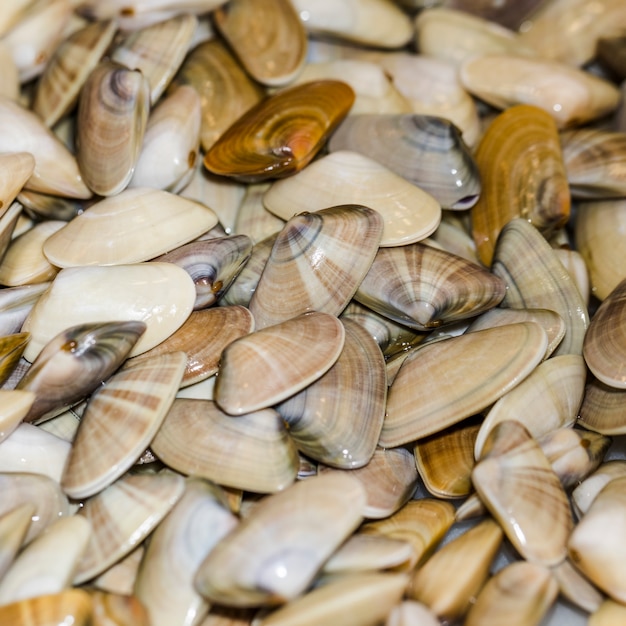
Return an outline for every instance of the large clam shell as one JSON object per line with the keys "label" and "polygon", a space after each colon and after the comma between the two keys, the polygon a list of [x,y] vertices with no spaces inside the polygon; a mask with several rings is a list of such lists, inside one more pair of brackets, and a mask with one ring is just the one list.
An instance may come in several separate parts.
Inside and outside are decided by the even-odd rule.
{"label": "large clam shell", "polygon": [[263,500],[251,515],[211,551],[200,567],[195,578],[195,587],[210,601],[231,606],[255,606],[280,604],[299,596],[309,585],[320,567],[360,523],[365,499],[364,489],[357,480],[343,473],[315,477],[296,483],[284,491],[270,496]]}
{"label": "large clam shell", "polygon": [[[129,354],[134,356],[153,347],[168,337],[183,324],[191,312],[195,298],[195,291],[192,280],[186,272],[173,264],[163,263],[149,263],[104,267],[99,266],[68,268],[61,271],[30,312],[22,328],[32,334],[24,355],[31,363],[46,343],[62,331],[72,326],[84,323],[133,320],[146,322],[147,330]],[[115,300],[111,300],[111,292],[116,294]]]}
{"label": "large clam shell", "polygon": [[[404,362],[389,392],[387,412],[379,444],[386,448],[401,445],[440,431],[485,408],[522,381],[543,358],[547,342],[546,334],[536,323],[526,322],[477,332],[436,342],[417,349]],[[447,368],[447,363],[457,363],[454,369]]]}
{"label": "large clam shell", "polygon": [[570,197],[568,183],[560,147],[558,131],[550,115],[538,108],[526,105],[518,105],[509,109],[497,117],[490,125],[480,143],[475,156],[481,174],[483,189],[478,201],[472,209],[472,234],[478,250],[479,257],[486,266],[490,265],[498,236],[505,224],[520,216],[537,227],[546,237],[566,223],[570,212]]}
{"label": "large clam shell", "polygon": [[362,204],[377,211],[383,216],[384,225],[380,246],[397,246],[416,242],[429,236],[435,231],[441,218],[440,206],[434,198],[385,167],[363,155],[348,151],[337,151],[319,159],[294,176],[275,182],[264,196],[263,202],[270,211],[285,220],[302,211],[318,211],[334,205],[349,204]]}
{"label": "large clam shell", "polygon": [[354,101],[354,91],[344,82],[327,80],[311,82],[284,90],[262,101],[246,113],[227,129],[205,155],[204,164],[207,169],[216,174],[230,176],[248,182],[258,182],[266,179],[287,176],[304,168],[321,148],[323,144],[348,112]]}
{"label": "large clam shell", "polygon": [[92,72],[82,88],[78,107],[76,137],[78,165],[88,187],[97,194],[105,196],[114,195],[123,190],[131,180],[141,149],[150,106],[148,81],[139,71],[131,70],[111,61],[102,61]]}
{"label": "large clam shell", "polygon": [[230,344],[223,352],[215,392],[215,401],[228,414],[239,415],[274,405],[301,390],[323,375],[337,360],[344,345],[345,333],[344,327],[338,319],[326,313],[311,312],[243,337]]}
{"label": "large clam shell", "polygon": [[299,464],[296,449],[281,419],[275,411],[268,409],[239,416],[235,419],[225,414],[211,401],[178,398],[174,402],[151,445],[153,452],[168,466],[187,475],[199,476],[228,487],[259,493],[270,493],[284,489],[295,480]]}
{"label": "large clam shell", "polygon": [[462,141],[460,131],[449,120],[425,115],[364,115],[348,116],[332,136],[329,145],[331,151],[348,150],[359,152],[377,161],[430,194],[437,199],[443,208],[464,209],[474,205],[480,192],[480,183],[478,171],[469,150]]}
{"label": "large clam shell", "polygon": [[337,316],[347,305],[369,268],[376,254],[383,230],[383,219],[381,215],[368,207],[357,205],[341,205],[316,212],[297,215],[289,220],[278,236],[249,305],[258,328],[264,328],[289,319],[308,311],[319,311]]}

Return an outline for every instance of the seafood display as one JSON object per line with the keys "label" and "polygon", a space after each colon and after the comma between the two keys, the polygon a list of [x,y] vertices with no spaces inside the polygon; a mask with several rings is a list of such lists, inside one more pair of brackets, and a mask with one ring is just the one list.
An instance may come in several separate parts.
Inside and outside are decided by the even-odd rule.
{"label": "seafood display", "polygon": [[0,7],[0,623],[15,626],[438,626],[572,626],[626,621],[626,88],[624,0],[434,0],[15,0]]}

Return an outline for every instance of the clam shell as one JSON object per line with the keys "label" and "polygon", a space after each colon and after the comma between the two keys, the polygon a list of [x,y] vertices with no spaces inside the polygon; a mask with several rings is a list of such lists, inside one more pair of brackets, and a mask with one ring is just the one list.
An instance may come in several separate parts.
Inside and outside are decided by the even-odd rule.
{"label": "clam shell", "polygon": [[383,355],[372,337],[354,321],[344,320],[345,340],[341,354],[329,371],[302,391],[277,407],[278,411],[287,424],[290,436],[301,452],[318,461],[338,468],[352,469],[366,465],[374,453],[384,418],[387,389]]}
{"label": "clam shell", "polygon": [[329,140],[330,151],[347,150],[359,152],[378,162],[432,195],[444,208],[461,209],[469,208],[475,203],[480,192],[480,182],[477,168],[469,151],[461,139],[460,131],[448,120],[426,115],[349,115]]}
{"label": "clam shell", "polygon": [[35,399],[35,394],[29,391],[15,390],[0,390],[0,443],[6,439],[20,424],[32,405]]}
{"label": "clam shell", "polygon": [[[144,19],[149,18],[152,13],[152,19],[159,21],[164,13],[179,13],[188,12],[196,14],[201,14],[213,10],[223,4],[225,0],[110,0],[104,4],[97,0],[83,0],[76,2],[78,13],[89,20],[97,20],[113,18]],[[133,28],[127,28],[124,30],[136,30]]]}
{"label": "clam shell", "polygon": [[251,516],[247,518],[211,551],[198,570],[195,579],[195,586],[207,599],[222,604],[241,607],[280,604],[297,597],[308,587],[318,570],[340,544],[347,538],[360,522],[365,499],[363,488],[358,481],[346,475],[316,476],[296,483],[284,491],[270,496],[263,500]]}
{"label": "clam shell", "polygon": [[96,588],[109,593],[125,595],[132,595],[137,573],[145,552],[145,545],[142,543],[130,553],[93,580],[91,584]]}
{"label": "clam shell", "polygon": [[287,89],[265,99],[244,114],[222,134],[205,155],[204,164],[207,169],[215,174],[230,176],[245,182],[259,182],[266,179],[288,176],[304,168],[312,159],[348,112],[354,101],[354,91],[344,82],[327,80],[312,82]]}
{"label": "clam shell", "polygon": [[9,569],[22,545],[32,517],[35,512],[35,506],[30,503],[25,503],[5,513],[0,516],[0,580],[3,579],[8,569]]}
{"label": "clam shell", "polygon": [[55,337],[44,347],[27,372],[17,385],[17,389],[34,392],[36,396],[35,401],[25,418],[26,422],[38,423],[56,415],[85,398],[100,386],[123,362],[132,348],[147,327],[144,323],[131,321],[81,325],[69,328]]}
{"label": "clam shell", "polygon": [[[129,355],[134,356],[153,347],[168,337],[183,324],[192,310],[195,294],[194,284],[186,272],[170,263],[148,263],[105,267],[80,267],[64,269],[59,273],[50,287],[33,308],[23,326],[24,331],[31,332],[31,339],[24,354],[25,358],[32,362],[46,343],[62,331],[72,326],[88,322],[128,321],[133,320],[146,322],[147,329]],[[110,297],[111,292],[117,294],[114,302]]]}
{"label": "clam shell", "polygon": [[150,103],[155,105],[181,65],[188,50],[198,22],[197,18],[189,13],[184,13],[130,33],[114,50],[111,55],[112,60],[132,70],[140,70],[148,81],[150,88]]}
{"label": "clam shell", "polygon": [[439,626],[440,622],[436,616],[424,605],[418,602],[409,600],[404,600],[393,608],[388,615],[384,626]]}
{"label": "clam shell", "polygon": [[502,281],[478,265],[444,251],[437,250],[422,243],[417,243],[408,246],[380,249],[354,296],[357,301],[396,322],[417,330],[428,330],[446,323],[472,317],[497,305],[504,298],[504,286]]}
{"label": "clam shell", "polygon": [[187,84],[193,86],[201,97],[202,107],[201,140],[202,148],[207,152],[230,125],[261,100],[262,91],[247,75],[222,43],[217,40],[211,40],[200,44],[188,55],[172,85]]}
{"label": "clam shell", "polygon": [[10,50],[5,43],[0,41],[0,96],[4,97],[10,100],[18,101],[20,94],[20,83],[18,70]]}
{"label": "clam shell", "polygon": [[118,480],[102,492],[86,501],[78,514],[84,516],[91,522],[93,533],[78,567],[74,583],[78,585],[97,576],[136,547],[157,525],[171,509],[181,496],[184,490],[184,481],[181,476],[170,473],[155,475],[130,475]]}
{"label": "clam shell", "polygon": [[76,137],[78,167],[88,187],[97,194],[111,197],[126,188],[131,179],[140,153],[150,106],[148,81],[139,71],[129,70],[122,65],[109,61],[102,61],[92,72],[82,88],[78,107]]}
{"label": "clam shell", "polygon": [[151,449],[161,461],[178,472],[207,479],[224,486],[260,493],[270,493],[284,489],[295,480],[299,464],[296,450],[281,419],[275,411],[268,409],[239,416],[235,419],[223,413],[213,402],[206,400],[176,399],[151,444]]}
{"label": "clam shell", "polygon": [[588,626],[617,626],[622,623],[625,618],[626,620],[626,607],[622,604],[609,599],[607,599],[589,616]]}
{"label": "clam shell", "polygon": [[[215,400],[222,410],[231,415],[239,415],[274,405],[301,390],[323,375],[337,360],[344,345],[345,331],[341,322],[329,314],[317,312],[311,312],[251,334],[232,342],[223,352],[215,392]],[[259,376],[260,372],[271,373],[271,377]]]}
{"label": "clam shell", "polygon": [[278,236],[249,305],[258,329],[290,319],[308,311],[318,311],[337,316],[346,306],[370,267],[376,254],[383,229],[383,219],[376,211],[361,205],[342,205],[316,212],[297,215],[290,219]]}
{"label": "clam shell", "polygon": [[9,208],[24,185],[29,179],[33,173],[35,166],[35,160],[32,154],[28,152],[12,152],[0,154],[0,216],[6,212]]}
{"label": "clam shell", "polygon": [[598,495],[607,484],[616,478],[626,476],[626,463],[622,460],[611,460],[604,463],[594,472],[572,491],[572,501],[573,507],[577,514],[578,518],[582,518],[587,512]]}
{"label": "clam shell", "polygon": [[580,408],[579,424],[588,429],[608,435],[626,434],[626,392],[604,384],[593,379],[586,387],[583,402]]}
{"label": "clam shell", "polygon": [[552,116],[560,128],[580,125],[605,115],[616,108],[619,100],[619,90],[609,82],[577,69],[562,64],[541,59],[524,58],[507,55],[491,54],[470,59],[464,63],[460,70],[460,79],[468,91],[495,107],[503,109],[516,104],[531,104],[544,110]]}
{"label": "clam shell", "polygon": [[500,422],[513,419],[523,424],[530,434],[537,439],[543,435],[563,427],[569,427],[575,423],[584,394],[586,371],[584,360],[579,355],[563,355],[549,359],[538,365],[534,371],[514,389],[498,400],[490,410],[482,424],[475,443],[474,454],[476,459],[480,458],[482,449],[489,432]]}
{"label": "clam shell", "polygon": [[255,244],[272,235],[281,231],[285,223],[283,220],[275,216],[264,207],[263,198],[272,183],[266,182],[265,183],[251,184],[247,186],[245,195],[237,213],[233,231],[238,234],[244,234],[250,238],[254,244]]}
{"label": "clam shell", "polygon": [[0,218],[0,259],[4,256],[12,240],[12,237],[21,212],[22,207],[18,202],[14,202],[4,214]]}
{"label": "clam shell", "polygon": [[465,622],[466,626],[495,626],[507,623],[528,624],[539,624],[558,596],[558,584],[548,569],[538,564],[525,562],[515,562],[505,567],[489,580],[476,599],[468,614]]}
{"label": "clam shell", "polygon": [[137,597],[133,595],[121,595],[110,593],[105,593],[98,591],[90,591],[94,613],[94,619],[93,626],[108,626],[111,622],[120,626],[150,626],[151,623],[146,609]]}
{"label": "clam shell", "polygon": [[233,50],[248,73],[258,82],[272,86],[282,85],[291,82],[303,67],[306,58],[307,38],[303,23],[291,2],[287,0],[231,0],[226,8],[222,7],[214,12],[213,18],[217,28]]}
{"label": "clam shell", "polygon": [[[560,594],[571,603],[589,613],[593,613],[598,610],[604,599],[603,594],[599,591],[573,566],[570,560],[567,559],[558,566],[551,568],[553,576],[558,581]],[[589,626],[592,626],[592,622],[588,622]]]}
{"label": "clam shell", "polygon": [[83,212],[85,202],[26,190],[23,189],[18,195],[18,200],[23,207],[24,214],[35,220],[59,220],[67,222],[77,215]]}
{"label": "clam shell", "polygon": [[[547,343],[546,333],[537,324],[524,322],[455,337],[427,345],[417,350],[405,360],[389,392],[386,416],[379,443],[384,447],[398,446],[438,432],[484,409],[523,380],[542,359]],[[446,367],[446,363],[458,363],[454,371]]]}
{"label": "clam shell", "polygon": [[585,332],[589,324],[589,318],[586,306],[576,286],[567,271],[560,262],[549,245],[537,230],[523,218],[517,218],[505,225],[498,240],[494,256],[492,272],[504,279],[507,284],[506,296],[500,305],[506,308],[545,308],[557,312],[565,322],[566,330],[565,336],[554,353],[555,355],[570,354],[581,354]]}
{"label": "clam shell", "polygon": [[510,108],[495,119],[490,125],[479,144],[475,157],[482,178],[483,192],[471,211],[472,221],[472,232],[480,260],[486,265],[490,265],[498,236],[505,224],[516,218],[523,217],[547,236],[567,222],[570,212],[570,194],[556,126],[552,118],[545,111],[533,106],[519,105]]}
{"label": "clam shell", "polygon": [[590,370],[600,381],[612,387],[624,390],[626,386],[626,277],[619,284],[602,303],[593,317],[585,336],[583,347],[583,355]]}
{"label": "clam shell", "polygon": [[573,524],[568,498],[557,476],[552,469],[550,463],[526,429],[519,422],[505,421],[497,424],[486,440],[482,456],[472,472],[472,480],[481,499],[501,525],[507,537],[519,553],[527,560],[549,566],[559,564],[567,555],[567,543]]}
{"label": "clam shell", "polygon": [[128,470],[150,443],[165,419],[179,386],[185,363],[185,356],[182,351],[140,360],[111,376],[99,390],[93,394],[82,417],[61,481],[61,485],[66,494],[73,499],[86,498],[102,491]]}
{"label": "clam shell", "polygon": [[91,192],[83,181],[74,157],[68,150],[44,124],[38,116],[6,98],[0,96],[0,152],[29,152],[35,157],[35,165],[33,173],[26,183],[26,189],[40,192],[85,199],[91,197]]}
{"label": "clam shell", "polygon": [[18,333],[0,336],[0,384],[4,383],[9,377],[17,365],[30,338],[27,333]]}
{"label": "clam shell", "polygon": [[112,41],[117,29],[116,24],[112,19],[89,24],[75,32],[62,42],[56,49],[38,82],[33,102],[33,111],[42,118],[46,126],[51,127],[73,108],[78,99],[80,90],[91,72],[96,66]]}
{"label": "clam shell", "polygon": [[383,216],[384,226],[380,246],[397,246],[416,242],[429,236],[435,231],[441,218],[441,211],[438,203],[433,197],[373,160],[356,152],[337,151],[319,159],[294,176],[275,182],[264,196],[263,201],[267,209],[286,221],[296,214],[305,211],[318,211],[334,205],[345,204],[360,204],[376,210]]}
{"label": "clam shell", "polygon": [[89,595],[86,591],[79,589],[67,589],[56,594],[46,595],[19,601],[0,607],[0,619],[3,623],[24,626],[37,626],[62,624],[70,619],[73,626],[87,626],[92,623],[92,603]]}

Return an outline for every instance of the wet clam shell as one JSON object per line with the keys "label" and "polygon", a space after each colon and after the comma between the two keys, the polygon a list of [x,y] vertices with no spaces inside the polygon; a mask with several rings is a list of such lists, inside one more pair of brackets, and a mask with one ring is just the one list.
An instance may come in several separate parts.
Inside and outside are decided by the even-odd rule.
{"label": "wet clam shell", "polygon": [[348,112],[354,101],[354,91],[344,82],[327,80],[308,83],[287,89],[267,98],[251,109],[230,126],[205,155],[204,164],[207,169],[215,174],[234,177],[245,182],[259,182],[266,179],[288,176],[304,168],[321,148],[323,144]]}
{"label": "wet clam shell", "polygon": [[460,131],[448,120],[426,115],[370,115],[350,115],[339,127],[329,141],[330,151],[347,150],[359,152],[380,163],[430,194],[441,204],[442,208],[467,209],[475,203],[480,192],[480,181],[477,168],[467,146],[462,141]]}
{"label": "wet clam shell", "polygon": [[344,345],[345,333],[344,327],[338,319],[326,313],[311,312],[243,337],[230,344],[223,352],[215,392],[215,400],[222,410],[231,415],[239,415],[274,405],[301,390],[320,377],[336,362]]}
{"label": "wet clam shell", "polygon": [[348,151],[337,151],[319,159],[294,176],[275,182],[264,196],[263,202],[270,211],[285,220],[302,211],[317,211],[334,205],[347,204],[361,204],[378,211],[385,221],[380,246],[397,246],[416,242],[431,235],[437,227],[441,218],[441,212],[438,202],[431,196],[383,166],[363,155]]}
{"label": "wet clam shell", "polygon": [[[147,329],[129,355],[134,356],[153,347],[168,337],[183,324],[191,312],[195,298],[195,291],[192,280],[186,272],[172,264],[160,263],[148,263],[105,267],[100,266],[68,268],[61,271],[44,295],[40,297],[24,322],[23,329],[31,333],[31,339],[24,354],[25,358],[32,362],[46,343],[62,331],[72,326],[89,322],[107,322],[111,320],[138,320],[146,323]],[[110,293],[116,293],[116,301],[111,301]]]}
{"label": "wet clam shell", "polygon": [[[386,416],[379,443],[384,447],[392,447],[413,441],[440,431],[485,408],[524,379],[542,359],[547,343],[546,333],[536,324],[524,322],[446,339],[417,349],[404,362],[389,392]],[[458,366],[452,371],[444,365],[451,362]]]}
{"label": "wet clam shell", "polygon": [[383,217],[373,209],[359,205],[340,205],[316,212],[297,215],[290,219],[278,235],[249,305],[258,329],[290,319],[308,311],[319,311],[336,316],[346,307],[375,257],[383,230]]}
{"label": "wet clam shell", "polygon": [[178,398],[174,402],[151,445],[154,454],[168,466],[187,475],[198,476],[228,487],[259,493],[270,493],[284,489],[295,480],[298,468],[298,458],[296,449],[281,419],[275,411],[268,409],[239,416],[235,419],[225,414],[211,401]]}
{"label": "wet clam shell", "polygon": [[102,61],[92,72],[82,88],[78,106],[76,140],[78,166],[87,185],[94,193],[104,196],[113,196],[126,188],[132,177],[141,149],[150,107],[148,81],[140,72],[128,69],[111,61]]}

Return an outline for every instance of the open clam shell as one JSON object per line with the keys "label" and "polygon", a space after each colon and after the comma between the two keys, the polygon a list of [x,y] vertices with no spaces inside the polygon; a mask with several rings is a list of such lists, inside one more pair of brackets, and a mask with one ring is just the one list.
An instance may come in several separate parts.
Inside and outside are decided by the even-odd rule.
{"label": "open clam shell", "polygon": [[305,211],[317,211],[331,206],[345,204],[361,204],[373,209],[382,215],[384,223],[380,246],[397,246],[416,242],[429,236],[435,231],[441,218],[441,212],[438,202],[431,196],[383,166],[363,155],[348,151],[337,151],[319,159],[294,176],[275,182],[265,195],[263,201],[267,209],[286,221],[296,214]]}
{"label": "open clam shell", "polygon": [[383,229],[383,218],[375,211],[367,207],[358,205],[341,205],[316,212],[297,215],[289,220],[277,237],[249,306],[258,328],[263,328],[289,319],[308,311],[319,311],[337,316],[347,305],[369,268],[376,254]]}

